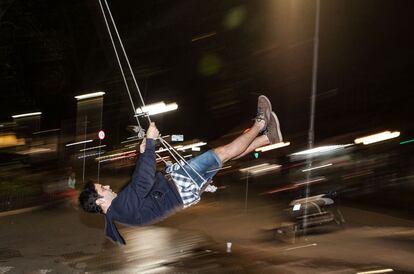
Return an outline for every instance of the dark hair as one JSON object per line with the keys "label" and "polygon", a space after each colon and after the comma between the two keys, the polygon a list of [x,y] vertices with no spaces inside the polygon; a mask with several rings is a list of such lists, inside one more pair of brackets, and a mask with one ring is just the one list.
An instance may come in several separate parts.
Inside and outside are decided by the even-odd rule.
{"label": "dark hair", "polygon": [[93,181],[88,181],[83,190],[80,194],[79,197],[79,203],[83,210],[90,213],[103,213],[101,206],[100,206],[96,204],[96,200],[101,197],[97,192]]}

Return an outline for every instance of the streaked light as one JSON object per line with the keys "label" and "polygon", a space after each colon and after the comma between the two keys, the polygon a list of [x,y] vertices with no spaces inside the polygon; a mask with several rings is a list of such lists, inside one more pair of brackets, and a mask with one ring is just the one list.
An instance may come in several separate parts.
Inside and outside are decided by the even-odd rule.
{"label": "streaked light", "polygon": [[147,105],[141,108],[137,108],[136,110],[136,114],[140,115],[145,114],[150,115],[154,115],[166,112],[171,111],[178,109],[178,105],[175,103],[168,104],[168,105],[163,102],[158,102],[160,103],[156,103],[148,105]]}
{"label": "streaked light", "polygon": [[23,151],[22,151],[18,153],[24,155],[35,154],[39,154],[46,153],[50,152],[55,151],[50,148],[30,148],[30,149]]}
{"label": "streaked light", "polygon": [[127,157],[131,157],[137,155],[136,152],[136,150],[130,150],[128,151],[127,151],[111,154],[99,157],[98,157],[94,160],[97,160],[101,162],[101,163],[103,162],[117,160],[122,159]]}
{"label": "streaked light", "polygon": [[187,145],[185,145],[179,148],[177,148],[177,150],[181,150],[183,151],[187,149],[191,149],[190,148],[192,149],[196,147],[200,147],[208,144],[205,142],[198,142],[193,144]]}
{"label": "streaked light", "polygon": [[123,156],[123,155],[136,153],[136,150],[129,150],[131,151],[127,151],[118,153],[111,154],[104,156],[96,158],[96,160],[100,160],[99,161],[106,159],[115,157],[119,156]]}
{"label": "streaked light", "polygon": [[51,130],[47,130],[34,132],[32,134],[36,135],[37,134],[41,134],[45,133],[52,132],[60,131],[60,129],[49,129]]}
{"label": "streaked light", "polygon": [[412,140],[408,140],[400,142],[401,146],[403,144],[411,143],[414,142],[414,139],[410,139]]}
{"label": "streaked light", "polygon": [[245,168],[239,169],[239,171],[243,172],[247,172],[252,170],[266,166],[267,166],[271,165],[268,163],[265,163],[261,164]]}
{"label": "streaked light", "polygon": [[252,174],[256,174],[260,173],[277,169],[281,167],[281,165],[265,163],[263,164],[261,164],[246,168],[240,169],[238,171],[250,173]]}
{"label": "streaked light", "polygon": [[314,179],[302,181],[294,183],[295,186],[300,186],[314,183],[324,181],[326,178],[322,176],[323,177],[318,177]]}
{"label": "streaked light", "polygon": [[33,116],[38,116],[42,114],[42,112],[32,112],[34,113],[30,113],[20,114],[14,115],[11,117],[15,119],[16,118],[28,117]]}
{"label": "streaked light", "polygon": [[0,135],[0,148],[14,146],[23,145],[25,144],[25,140],[24,138],[18,139],[15,134],[7,134],[3,135]]}
{"label": "streaked light", "polygon": [[92,98],[103,96],[106,93],[101,91],[99,92],[90,93],[86,94],[80,95],[75,96],[76,99],[79,100],[87,99]]}
{"label": "streaked light", "polygon": [[131,153],[123,155],[116,157],[109,158],[102,160],[98,160],[104,157],[106,156],[103,156],[95,158],[95,160],[97,160],[101,163],[103,162],[119,160],[121,159],[135,157],[137,154],[135,152],[131,152]]}
{"label": "streaked light", "polygon": [[89,143],[94,141],[92,140],[84,140],[86,141],[82,141],[73,143],[66,144],[66,147],[72,146],[80,144]]}
{"label": "streaked light", "polygon": [[303,248],[311,247],[313,246],[317,246],[317,243],[314,243],[310,244],[301,246],[293,247],[285,249],[286,251],[298,249]]}
{"label": "streaked light", "polygon": [[353,145],[351,144],[347,144],[343,145],[337,145],[323,146],[310,149],[306,150],[291,154],[291,156],[307,155],[321,153],[331,152],[335,150],[341,149]]}
{"label": "streaked light", "polygon": [[334,164],[330,163],[329,164],[318,166],[306,169],[303,169],[302,172],[305,172],[318,169],[326,167],[331,166]]}
{"label": "streaked light", "polygon": [[354,140],[355,144],[359,144],[362,143],[365,145],[374,143],[390,139],[400,136],[400,132],[397,131],[393,132],[388,131],[384,131],[384,132],[379,133],[363,137],[359,138],[358,138]]}
{"label": "streaked light", "polygon": [[194,151],[199,151],[202,149],[198,146],[195,146],[194,148],[193,146],[191,150]]}
{"label": "streaked light", "polygon": [[212,32],[205,34],[194,37],[191,41],[194,42],[200,40],[216,35],[216,32]]}
{"label": "streaked light", "polygon": [[89,158],[87,157],[97,156],[101,155],[105,153],[105,151],[101,151],[103,152],[98,152],[89,154],[85,154],[85,155],[78,156],[78,159]]}
{"label": "streaked light", "polygon": [[270,165],[266,167],[261,168],[256,170],[250,171],[251,174],[256,174],[265,172],[278,169],[282,166],[281,165],[273,164],[271,165]]}
{"label": "streaked light", "polygon": [[[206,145],[208,143],[204,142],[199,142],[195,143],[187,145],[180,145],[174,146],[174,149],[181,151],[184,151],[188,149],[193,149],[191,150],[196,151],[198,150],[193,150],[194,148]],[[154,152],[159,153],[169,150],[165,148],[161,148]]]}
{"label": "streaked light", "polygon": [[290,142],[281,142],[279,143],[273,144],[257,148],[258,149],[254,149],[256,150],[254,151],[263,152],[279,148],[287,146],[291,145],[290,144]]}
{"label": "streaked light", "polygon": [[158,163],[162,161],[166,161],[170,160],[170,156],[164,156],[166,157],[157,158],[156,161]]}
{"label": "streaked light", "polygon": [[301,206],[301,204],[295,204],[293,207],[293,211],[297,211],[300,210]]}
{"label": "streaked light", "polygon": [[96,149],[106,147],[106,145],[101,145],[99,146],[91,147],[84,149],[79,150],[80,152]]}
{"label": "streaked light", "polygon": [[357,272],[357,274],[368,274],[383,273],[393,272],[393,269],[389,268],[387,269],[382,269],[369,271]]}

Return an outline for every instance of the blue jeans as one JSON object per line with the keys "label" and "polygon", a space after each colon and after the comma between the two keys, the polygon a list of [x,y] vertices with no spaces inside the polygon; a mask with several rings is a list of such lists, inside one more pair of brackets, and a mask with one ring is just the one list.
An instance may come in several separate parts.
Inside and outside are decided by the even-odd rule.
{"label": "blue jeans", "polygon": [[[186,165],[173,172],[187,177],[190,176],[197,184],[201,189],[205,183],[212,179],[212,178],[222,166],[221,161],[217,155],[212,149],[200,155],[195,157],[188,161],[188,165]],[[198,175],[194,170],[198,172],[202,177],[202,178]],[[188,171],[188,176],[187,174],[185,171]],[[184,172],[183,167],[185,170]]]}

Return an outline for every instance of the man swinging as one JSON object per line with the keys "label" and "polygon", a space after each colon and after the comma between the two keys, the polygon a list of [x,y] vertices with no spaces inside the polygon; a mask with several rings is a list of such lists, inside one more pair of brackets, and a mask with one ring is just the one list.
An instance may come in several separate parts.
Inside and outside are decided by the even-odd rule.
{"label": "man swinging", "polygon": [[179,210],[193,205],[199,202],[201,194],[217,171],[227,161],[240,158],[259,147],[273,143],[281,142],[282,138],[278,118],[272,110],[270,100],[262,94],[258,99],[258,112],[253,125],[249,130],[228,144],[210,150],[192,159],[185,165],[174,164],[166,169],[166,174],[156,172],[155,140],[159,137],[159,132],[154,123],[149,126],[146,137],[140,146],[140,155],[130,182],[122,191],[116,194],[108,185],[104,186],[97,183],[88,183],[80,194],[79,199],[80,205],[85,211],[93,213],[103,213],[106,217],[106,225],[105,232],[107,237],[120,244],[125,244],[114,223],[115,221],[123,224],[141,226],[155,223],[171,215]]}

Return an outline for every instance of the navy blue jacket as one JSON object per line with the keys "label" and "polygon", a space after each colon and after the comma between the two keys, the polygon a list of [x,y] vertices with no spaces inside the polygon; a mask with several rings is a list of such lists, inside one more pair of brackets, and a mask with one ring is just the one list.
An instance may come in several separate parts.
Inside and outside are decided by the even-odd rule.
{"label": "navy blue jacket", "polygon": [[156,171],[155,141],[152,139],[146,139],[146,151],[141,154],[134,171],[131,181],[117,196],[112,202],[106,213],[106,225],[105,232],[107,237],[120,244],[125,244],[125,242],[115,226],[114,221],[128,225],[140,226],[154,223],[170,215],[179,209],[183,207],[182,200],[174,184],[168,181],[162,173]]}

